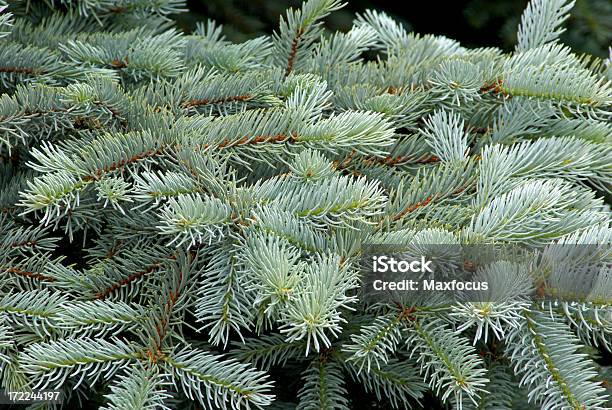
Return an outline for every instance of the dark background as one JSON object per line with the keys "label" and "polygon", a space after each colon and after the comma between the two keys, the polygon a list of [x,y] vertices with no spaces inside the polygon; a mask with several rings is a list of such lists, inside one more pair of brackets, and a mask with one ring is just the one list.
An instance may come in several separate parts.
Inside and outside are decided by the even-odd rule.
{"label": "dark background", "polygon": [[[512,49],[515,43],[517,27],[523,10],[528,0],[457,0],[453,1],[367,0],[349,0],[347,6],[326,18],[326,26],[331,30],[348,30],[355,14],[370,8],[385,12],[403,23],[410,30],[423,34],[441,34],[460,41],[464,46],[473,47],[495,46],[508,50]],[[184,31],[192,31],[197,21],[204,21],[209,18],[225,25],[224,32],[230,40],[239,41],[270,33],[277,27],[280,15],[289,7],[299,8],[302,0],[187,0],[189,12],[176,17]],[[570,18],[564,26],[568,29],[562,36],[562,41],[572,47],[575,52],[593,54],[603,57],[608,56],[608,48],[612,42],[612,0],[577,0]]]}

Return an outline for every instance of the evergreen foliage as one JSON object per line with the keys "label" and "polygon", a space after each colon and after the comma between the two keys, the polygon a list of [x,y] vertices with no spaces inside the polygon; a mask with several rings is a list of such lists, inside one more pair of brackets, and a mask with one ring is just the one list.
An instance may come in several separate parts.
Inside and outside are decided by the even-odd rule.
{"label": "evergreen foliage", "polygon": [[[412,33],[383,13],[371,9],[358,16],[347,33],[324,33],[321,20],[344,5],[340,0],[309,0],[280,18],[278,31],[238,44],[230,43],[212,20],[187,35],[173,28],[173,15],[185,10],[182,0],[80,1],[0,1],[0,388],[7,390],[61,388],[67,407],[116,409],[263,408],[334,409],[365,408],[556,409],[609,409],[606,391],[610,370],[601,359],[612,347],[612,285],[607,271],[587,298],[537,303],[519,297],[537,286],[547,266],[499,261],[478,274],[505,284],[497,302],[443,304],[408,299],[402,304],[369,304],[360,295],[362,244],[511,244],[546,247],[546,252],[570,263],[577,255],[561,254],[557,244],[597,244],[609,266],[612,235],[609,203],[612,179],[612,60],[576,55],[557,40],[574,1],[532,0],[521,18],[516,49],[510,54],[495,48],[469,49],[447,37]],[[568,279],[551,273],[550,281]]]}

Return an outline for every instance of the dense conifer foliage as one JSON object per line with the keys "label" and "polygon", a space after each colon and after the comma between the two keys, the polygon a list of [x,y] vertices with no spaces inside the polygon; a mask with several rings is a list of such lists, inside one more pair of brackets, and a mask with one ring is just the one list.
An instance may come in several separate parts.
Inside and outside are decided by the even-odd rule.
{"label": "dense conifer foliage", "polygon": [[[0,388],[9,391],[60,389],[66,408],[143,409],[349,409],[354,408],[607,409],[607,356],[611,347],[612,323],[610,267],[610,188],[612,180],[612,62],[574,53],[557,40],[574,2],[566,0],[532,0],[523,13],[512,54],[493,48],[468,49],[448,37],[411,33],[383,13],[371,9],[356,16],[351,31],[330,33],[323,30],[322,19],[343,6],[340,0],[309,0],[282,15],[276,32],[235,45],[212,20],[200,23],[194,33],[178,32],[171,17],[185,9],[182,0],[14,1],[0,6]],[[572,271],[548,269],[546,257],[523,263],[500,261],[477,268],[481,277],[504,283],[495,301],[442,304],[406,298],[399,303],[369,303],[363,296],[361,260],[364,244],[451,245],[455,246],[505,244],[538,249],[568,265],[580,257],[558,245],[591,244],[606,264],[589,293],[579,298],[524,298],[544,283],[572,281]],[[55,404],[35,403],[29,408],[53,408]]]}

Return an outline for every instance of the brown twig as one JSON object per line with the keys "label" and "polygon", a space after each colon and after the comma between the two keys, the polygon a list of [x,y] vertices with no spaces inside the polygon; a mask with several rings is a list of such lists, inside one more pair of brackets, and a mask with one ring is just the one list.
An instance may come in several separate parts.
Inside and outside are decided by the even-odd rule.
{"label": "brown twig", "polygon": [[6,272],[34,279],[48,281],[53,283],[54,279],[45,275],[38,273],[29,271],[25,271],[17,268],[9,268],[4,271]]}
{"label": "brown twig", "polygon": [[297,140],[297,135],[293,134],[288,135],[284,134],[278,134],[270,136],[257,136],[253,138],[244,137],[237,141],[225,140],[216,146],[219,148],[224,148],[232,146],[251,145],[249,144],[267,143],[274,142],[272,143],[287,142],[292,142]]}
{"label": "brown twig", "polygon": [[151,157],[162,154],[162,149],[155,150],[157,151],[149,150],[141,154],[137,154],[127,159],[123,159],[117,162],[112,162],[109,166],[102,169],[98,169],[93,175],[84,176],[82,181],[88,182],[99,179],[103,173],[111,172],[123,167],[128,164],[136,162],[142,159]]}
{"label": "brown twig", "polygon": [[248,100],[252,98],[252,95],[248,94],[243,95],[231,96],[215,99],[194,99],[186,101],[181,104],[182,107],[186,108],[205,105],[218,104],[238,101],[243,102]]}
{"label": "brown twig", "polygon": [[168,324],[168,319],[180,295],[180,287],[183,280],[183,273],[181,269],[179,272],[179,278],[178,287],[169,291],[168,298],[164,306],[163,314],[158,323],[156,323],[156,331],[158,338],[154,347],[154,352],[151,348],[147,351],[147,355],[153,363],[157,362],[158,358],[162,357],[163,353],[161,351],[162,343],[165,338]]}
{"label": "brown twig", "polygon": [[0,67],[0,72],[9,73],[30,74],[30,75],[43,74],[44,72],[43,70],[23,67]]}
{"label": "brown twig", "polygon": [[494,81],[494,82],[483,85],[480,89],[481,92],[485,93],[490,91],[494,93],[495,94],[503,93],[503,91],[501,87],[503,86],[503,79],[498,79]]}
{"label": "brown twig", "polygon": [[127,67],[128,59],[127,57],[122,61],[118,59],[117,58],[111,61],[110,64],[113,68],[120,69],[125,68]]}
{"label": "brown twig", "polygon": [[303,28],[298,28],[292,42],[285,72],[285,77],[289,75],[293,69],[294,62],[297,54],[297,49],[302,36],[304,32]]}
{"label": "brown twig", "polygon": [[397,214],[391,220],[396,221],[402,218],[407,214],[412,212],[419,208],[426,206],[430,203],[433,198],[434,197],[430,196],[425,199],[409,206]]}

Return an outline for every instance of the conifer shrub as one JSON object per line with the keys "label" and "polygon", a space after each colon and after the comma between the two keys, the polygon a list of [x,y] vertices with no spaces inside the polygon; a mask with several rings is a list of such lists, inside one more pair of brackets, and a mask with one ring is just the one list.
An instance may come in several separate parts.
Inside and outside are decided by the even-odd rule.
{"label": "conifer shrub", "polygon": [[[446,37],[411,33],[380,11],[368,10],[357,16],[349,32],[328,33],[322,24],[326,16],[343,6],[340,0],[310,0],[284,14],[275,33],[234,45],[213,21],[201,22],[193,33],[178,32],[171,18],[186,9],[182,0],[13,1],[0,7],[0,389],[8,392],[59,390],[64,403],[31,402],[27,408],[180,409],[357,409],[361,408],[548,409],[603,409],[609,406],[606,393],[612,330],[609,203],[612,178],[612,71],[610,60],[575,54],[557,40],[574,1],[531,0],[521,17],[515,50],[507,54],[496,48],[469,49]],[[443,302],[404,295],[400,300],[371,302],[365,295],[364,250],[367,244],[421,247],[438,244],[460,247],[512,245],[541,256],[518,261],[500,260],[474,268],[479,276],[498,284],[496,300]],[[561,245],[590,245],[603,263],[588,292],[570,297],[548,290],[582,281],[575,270],[550,268],[550,257],[565,267],[582,257]]]}

